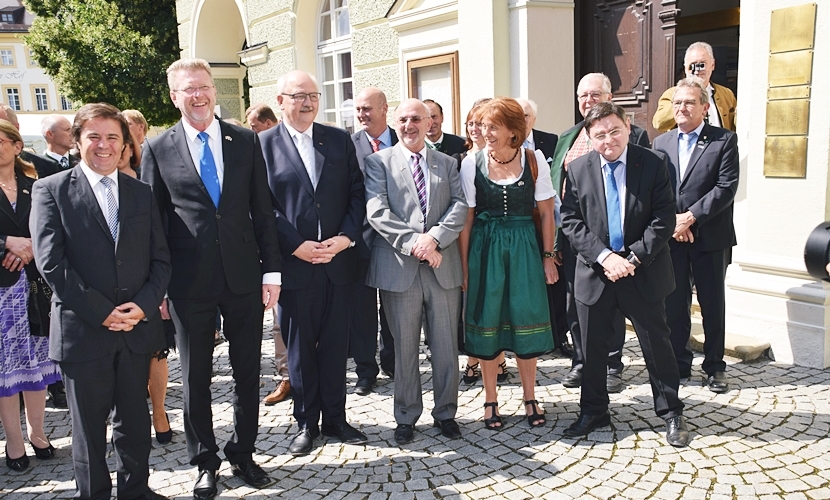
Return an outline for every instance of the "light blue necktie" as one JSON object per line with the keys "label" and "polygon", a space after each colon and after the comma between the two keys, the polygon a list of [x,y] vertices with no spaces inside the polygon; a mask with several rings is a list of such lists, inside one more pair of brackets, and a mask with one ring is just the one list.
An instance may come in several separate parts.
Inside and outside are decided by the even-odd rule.
{"label": "light blue necktie", "polygon": [[107,177],[103,177],[100,182],[105,186],[105,195],[107,207],[106,217],[108,225],[113,241],[117,241],[118,229],[118,206],[113,191],[113,180]]}
{"label": "light blue necktie", "polygon": [[605,184],[608,225],[611,249],[614,251],[619,251],[623,249],[624,245],[620,208],[620,202],[618,189],[614,175],[614,171],[621,163],[620,161],[608,162],[609,173],[605,175]]}
{"label": "light blue necktie", "polygon": [[686,134],[680,132],[679,135],[678,159],[680,171],[680,181],[685,177],[685,173],[688,167],[693,148],[697,141],[697,133],[693,132]]}
{"label": "light blue necktie", "polygon": [[200,132],[197,137],[201,140],[202,146],[200,153],[200,174],[206,189],[214,204],[218,209],[221,191],[215,161],[209,145],[209,135],[205,132]]}

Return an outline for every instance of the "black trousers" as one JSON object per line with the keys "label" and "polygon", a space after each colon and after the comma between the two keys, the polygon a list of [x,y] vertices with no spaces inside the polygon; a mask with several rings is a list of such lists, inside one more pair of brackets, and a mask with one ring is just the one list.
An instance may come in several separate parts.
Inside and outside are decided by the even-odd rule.
{"label": "black trousers", "polygon": [[282,315],[280,319],[282,334],[287,347],[292,396],[294,400],[294,416],[301,428],[318,431],[321,413],[323,425],[332,425],[346,421],[345,411],[346,393],[346,369],[349,337],[343,326],[350,324],[351,318],[353,285],[335,285],[328,278],[322,266],[315,266],[311,278],[303,289],[295,290],[282,290],[280,300]]}
{"label": "black trousers", "polygon": [[376,355],[378,348],[378,328],[379,324],[378,295],[377,289],[364,285],[369,264],[369,259],[361,259],[359,263],[360,271],[358,282],[353,285],[352,297],[354,302],[354,307],[349,332],[349,347],[356,366],[356,374],[359,379],[376,379],[381,368],[390,373],[394,373],[395,363],[394,341],[392,337],[384,313],[380,318],[380,369],[376,360]]}
{"label": "black trousers", "polygon": [[548,304],[551,322],[554,345],[557,348],[567,343],[567,332],[569,328],[569,324],[567,318],[567,287],[564,269],[564,265],[556,267],[559,274],[559,280],[554,284],[546,284]]}
{"label": "black trousers", "polygon": [[[572,360],[572,368],[582,368],[585,363],[585,347],[577,311],[577,307],[574,292],[575,271],[577,263],[576,255],[566,238],[563,253],[563,267],[566,286],[566,320],[571,332],[574,345],[574,356]],[[607,373],[621,374],[625,368],[622,362],[622,354],[624,346],[626,329],[625,316],[618,310],[613,313],[613,335],[610,340],[607,356]]]}
{"label": "black trousers", "polygon": [[724,361],[725,337],[725,276],[727,267],[731,259],[731,249],[703,252],[696,250],[694,244],[672,244],[671,256],[675,275],[676,289],[666,300],[666,311],[668,324],[671,330],[671,341],[681,377],[690,377],[693,353],[689,345],[691,329],[691,309],[692,286],[696,288],[698,301],[703,319],[703,327],[705,336],[703,369],[708,376],[727,369]]}
{"label": "black trousers", "polygon": [[124,336],[131,333],[112,332],[118,337],[116,348],[105,357],[83,362],[60,362],[65,385],[72,426],[72,447],[74,471],[77,488],[76,499],[110,499],[112,487],[107,461],[107,420],[110,415],[113,429],[112,440],[116,455],[117,497],[125,499],[135,498],[148,492],[149,467],[148,462],[151,446],[151,423],[146,398],[151,353],[137,354],[131,351],[124,341]]}
{"label": "black trousers", "polygon": [[184,427],[190,464],[203,469],[218,470],[221,462],[213,429],[211,381],[217,306],[224,320],[223,332],[229,346],[229,356],[234,382],[234,431],[223,450],[228,462],[235,464],[252,459],[258,432],[259,384],[264,305],[261,300],[261,291],[242,295],[233,294],[226,286],[219,297],[199,299],[170,299],[170,312],[176,327],[176,340],[180,355],[184,400]]}
{"label": "black trousers", "polygon": [[609,401],[606,385],[607,355],[610,341],[614,334],[613,321],[615,311],[619,310],[633,322],[648,370],[657,415],[665,419],[681,415],[684,405],[678,398],[679,380],[678,368],[672,352],[665,312],[664,301],[649,302],[641,295],[632,278],[628,277],[613,283],[607,283],[597,302],[590,306],[577,301],[579,321],[582,327],[585,346],[585,357],[581,393],[581,411],[586,414],[593,415],[607,412]]}

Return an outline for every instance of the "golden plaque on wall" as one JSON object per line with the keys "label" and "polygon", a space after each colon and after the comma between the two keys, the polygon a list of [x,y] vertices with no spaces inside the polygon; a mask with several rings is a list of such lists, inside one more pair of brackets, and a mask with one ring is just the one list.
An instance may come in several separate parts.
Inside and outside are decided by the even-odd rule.
{"label": "golden plaque on wall", "polygon": [[807,136],[772,136],[765,139],[764,167],[764,175],[768,177],[791,177],[802,178],[806,176]]}
{"label": "golden plaque on wall", "polygon": [[805,49],[812,49],[814,45],[814,30],[816,18],[816,3],[811,3],[798,6],[774,10],[771,15],[770,36],[770,52],[774,53]]}
{"label": "golden plaque on wall", "polygon": [[770,54],[769,60],[768,77],[768,85],[771,87],[776,87],[796,85],[807,85],[811,83],[813,52],[812,50],[799,50],[801,51],[774,54]]}
{"label": "golden plaque on wall", "polygon": [[771,136],[788,135],[806,135],[808,132],[809,110],[809,105],[810,101],[807,99],[790,99],[786,100],[771,101],[767,103],[766,124],[766,134]]}
{"label": "golden plaque on wall", "polygon": [[768,94],[767,99],[771,101],[773,100],[792,99],[805,99],[810,97],[811,89],[809,85],[799,85],[801,86],[779,87],[772,87],[768,89]]}

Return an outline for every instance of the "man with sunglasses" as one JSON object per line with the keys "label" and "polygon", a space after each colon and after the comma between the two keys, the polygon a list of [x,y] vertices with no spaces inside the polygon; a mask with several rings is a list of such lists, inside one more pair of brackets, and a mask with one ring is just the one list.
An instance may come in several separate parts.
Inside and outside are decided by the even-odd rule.
{"label": "man with sunglasses", "polygon": [[[737,103],[735,95],[729,88],[716,84],[710,80],[715,68],[715,61],[712,47],[706,42],[695,42],[687,48],[684,59],[684,70],[687,77],[695,76],[703,80],[703,86],[708,95],[708,101],[711,105],[704,115],[704,120],[708,125],[725,128],[732,131],[736,131],[736,109]],[[662,94],[658,104],[658,108],[653,117],[653,127],[661,132],[666,132],[676,127],[675,115],[672,103],[676,87],[671,87]]]}
{"label": "man with sunglasses", "polygon": [[362,237],[365,203],[364,185],[353,142],[348,133],[341,129],[314,123],[321,96],[316,78],[302,71],[291,71],[277,81],[277,101],[282,112],[282,123],[260,134],[283,259],[283,290],[279,301],[282,308],[281,331],[288,350],[289,375],[295,415],[299,430],[289,445],[288,452],[296,456],[309,454],[319,433],[347,444],[363,444],[368,440],[364,434],[347,423],[345,410],[349,320],[351,315],[353,286],[358,278],[358,250],[355,245]]}

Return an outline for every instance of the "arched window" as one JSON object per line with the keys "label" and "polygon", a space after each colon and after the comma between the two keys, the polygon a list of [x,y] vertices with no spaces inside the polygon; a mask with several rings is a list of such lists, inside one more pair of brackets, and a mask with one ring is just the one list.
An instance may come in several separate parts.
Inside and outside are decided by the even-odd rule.
{"label": "arched window", "polygon": [[354,132],[353,93],[351,51],[351,28],[349,20],[348,0],[322,0],[319,19],[318,46],[318,79],[321,86],[322,98],[322,113],[321,120],[334,123],[350,132]]}

